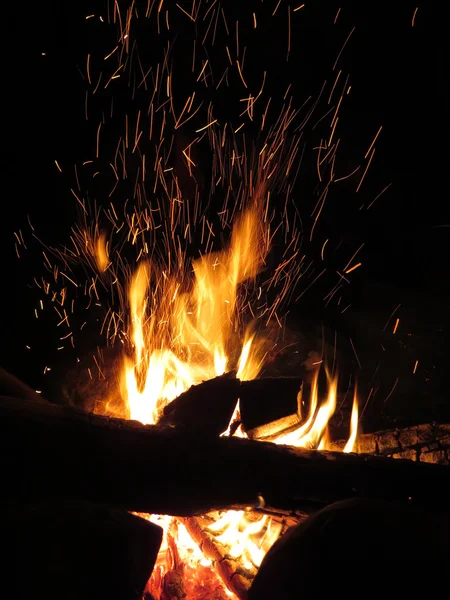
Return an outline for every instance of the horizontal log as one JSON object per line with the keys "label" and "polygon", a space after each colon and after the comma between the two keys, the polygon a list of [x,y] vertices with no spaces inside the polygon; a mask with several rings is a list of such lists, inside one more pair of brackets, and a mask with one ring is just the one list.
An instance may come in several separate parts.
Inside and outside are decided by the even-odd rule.
{"label": "horizontal log", "polygon": [[[358,437],[355,450],[360,453],[364,453],[395,458],[404,458],[424,462],[446,465],[450,465],[450,424],[433,424],[424,424],[408,427],[363,434]],[[329,443],[329,449],[339,451],[344,448],[346,441],[340,440]]]}
{"label": "horizontal log", "polygon": [[422,504],[448,506],[450,500],[449,469],[443,466],[375,456],[311,451],[238,438],[206,438],[185,432],[84,413],[71,408],[3,398],[0,402],[0,462],[3,492],[1,498],[3,503],[29,502],[46,498],[78,498],[132,511],[189,516],[223,508],[253,506],[261,495],[268,506],[290,510],[310,504],[321,506],[337,500],[359,496],[378,497]]}

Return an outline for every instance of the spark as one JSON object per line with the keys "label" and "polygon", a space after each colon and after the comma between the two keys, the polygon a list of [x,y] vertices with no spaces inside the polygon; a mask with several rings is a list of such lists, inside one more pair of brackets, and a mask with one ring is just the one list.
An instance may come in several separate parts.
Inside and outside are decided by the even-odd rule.
{"label": "spark", "polygon": [[370,153],[377,139],[383,128],[383,126],[380,126],[380,127],[374,138],[365,155],[364,158],[367,159],[367,157]]}
{"label": "spark", "polygon": [[389,183],[388,185],[383,188],[381,192],[375,197],[367,207],[367,210],[369,210],[378,198],[391,187],[392,183]]}
{"label": "spark", "polygon": [[343,45],[340,50],[333,66],[333,71],[334,71],[342,54],[342,53],[346,46],[349,40],[356,28],[354,26],[348,35]]}
{"label": "spark", "polygon": [[374,148],[367,163],[367,164],[363,173],[356,189],[356,192],[359,192],[361,186],[372,161],[373,157],[375,153],[375,148]]}
{"label": "spark", "polygon": [[350,343],[352,348],[357,362],[360,369],[361,369],[361,364],[358,356],[352,339],[350,337],[349,339]]}
{"label": "spark", "polygon": [[401,306],[401,304],[398,304],[398,305],[393,311],[390,315],[386,322],[384,326],[383,331],[385,331],[390,321],[399,309]]}
{"label": "spark", "polygon": [[363,264],[360,262],[350,268],[346,270],[345,269],[345,274],[348,274],[352,272],[356,269],[360,267]]}
{"label": "spark", "polygon": [[394,326],[393,333],[394,334],[395,334],[398,328],[398,327],[400,320],[401,319],[397,318]]}
{"label": "spark", "polygon": [[216,123],[217,123],[217,119],[216,119],[212,121],[205,126],[197,130],[196,129],[196,133],[198,133],[205,130],[210,127]]}
{"label": "spark", "polygon": [[385,405],[394,392],[398,384],[399,380],[399,378],[397,377],[391,390],[388,395],[384,401],[384,403]]}

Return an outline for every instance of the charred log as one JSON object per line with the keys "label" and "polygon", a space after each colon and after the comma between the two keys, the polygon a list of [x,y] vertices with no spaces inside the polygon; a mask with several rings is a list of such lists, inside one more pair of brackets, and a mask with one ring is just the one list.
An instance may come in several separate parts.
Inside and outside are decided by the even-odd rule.
{"label": "charred log", "polygon": [[[355,582],[363,581],[370,582],[372,597],[417,597],[417,590],[423,587],[431,597],[438,596],[447,584],[447,566],[450,556],[448,541],[450,534],[450,513],[424,510],[420,507],[363,499],[353,500],[333,504],[311,516],[298,526],[292,529],[274,544],[265,557],[250,589],[248,600],[271,600],[275,598],[290,600],[317,595],[318,588],[323,596],[351,589]],[[401,568],[402,563],[410,569],[414,567],[413,575],[405,575],[405,568]]]}
{"label": "charred log", "polygon": [[192,386],[165,407],[162,417],[159,422],[162,425],[180,426],[202,435],[216,436],[225,431],[229,425],[239,397],[240,389],[240,382],[235,376],[234,371],[196,385]]}
{"label": "charred log", "polygon": [[7,549],[14,573],[23,573],[24,577],[13,577],[10,581],[16,589],[10,589],[14,598],[40,598],[66,600],[107,598],[121,600],[139,600],[153,569],[162,538],[162,528],[128,513],[86,503],[72,502],[56,502],[51,504],[16,507],[1,513],[2,541]]}
{"label": "charred log", "polygon": [[[240,391],[240,414],[243,426],[250,438],[263,438],[276,435],[292,427],[297,426],[301,423],[305,400],[303,396],[303,379],[295,377],[279,377],[275,378],[264,378],[241,382]],[[309,389],[305,395],[308,399]]]}
{"label": "charred log", "polygon": [[303,379],[295,377],[262,378],[250,381],[241,381],[235,377],[235,373],[231,372],[224,375],[191,387],[167,406],[159,423],[163,425],[180,426],[203,435],[219,435],[227,429],[239,398],[240,401],[240,416],[243,427],[251,438],[261,438],[275,435],[300,423],[303,410],[302,389]]}
{"label": "charred log", "polygon": [[4,493],[1,501],[12,503],[53,498],[77,498],[134,511],[187,516],[203,513],[216,509],[254,505],[261,495],[268,506],[289,510],[309,505],[322,506],[341,499],[362,496],[383,498],[434,506],[448,506],[450,499],[449,471],[447,467],[385,457],[312,451],[280,446],[271,443],[231,438],[206,438],[169,428],[142,425],[138,423],[83,413],[67,407],[40,404],[14,399],[2,399],[0,403],[0,463]]}
{"label": "charred log", "polygon": [[[382,431],[360,435],[356,445],[356,452],[407,459],[446,465],[450,465],[450,424],[425,424],[399,429]],[[331,450],[342,450],[346,442],[341,440],[331,444]]]}

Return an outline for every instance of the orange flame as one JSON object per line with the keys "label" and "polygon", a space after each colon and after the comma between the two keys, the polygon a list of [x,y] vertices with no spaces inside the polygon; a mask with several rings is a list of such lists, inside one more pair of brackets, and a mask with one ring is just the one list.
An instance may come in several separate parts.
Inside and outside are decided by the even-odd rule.
{"label": "orange flame", "polygon": [[[248,302],[247,290],[240,291],[240,285],[254,279],[263,265],[267,250],[267,233],[256,204],[252,209],[245,210],[234,226],[229,247],[222,251],[205,255],[192,263],[194,279],[191,289],[186,290],[184,258],[179,259],[175,269],[162,270],[149,262],[141,262],[132,277],[129,288],[130,336],[133,354],[125,357],[122,381],[122,390],[130,417],[148,424],[157,422],[162,408],[191,386],[235,368],[240,380],[257,378],[263,362],[262,345],[255,333],[241,324],[242,309]],[[248,570],[257,568],[268,550],[281,533],[281,526],[269,517],[229,510],[223,512],[209,530],[226,549],[230,558],[239,558],[241,565]],[[325,450],[328,443],[327,427],[337,405],[337,378],[326,371],[328,391],[326,401],[319,403],[318,369],[312,383],[308,416],[298,428],[277,438],[274,443]],[[165,573],[174,568],[175,554],[187,569],[215,566],[202,553],[181,523],[173,517],[148,516],[164,528],[164,539],[150,584],[157,589]],[[355,391],[350,436],[344,451],[352,451],[356,440],[358,416],[357,396]],[[232,423],[239,420],[239,403],[227,429],[222,435],[230,435]],[[233,435],[247,437],[240,425]],[[101,253],[97,260],[99,266],[105,264],[105,258]]]}
{"label": "orange flame", "polygon": [[266,254],[264,232],[257,210],[245,211],[233,229],[230,247],[224,251],[206,255],[193,262],[194,282],[191,291],[182,291],[182,283],[177,279],[185,270],[181,260],[175,276],[146,262],[140,264],[131,280],[129,294],[133,356],[125,359],[122,390],[128,406],[130,417],[147,424],[156,422],[162,408],[190,386],[222,374],[235,366],[241,379],[255,378],[261,369],[260,345],[255,343],[255,336],[248,330],[243,333],[240,318],[246,296],[238,294],[239,285],[255,277],[262,266]]}
{"label": "orange flame", "polygon": [[343,450],[344,453],[354,452],[357,438],[358,428],[358,417],[359,419],[358,410],[358,406],[357,389],[355,385],[353,404],[350,425],[350,435],[348,440]]}

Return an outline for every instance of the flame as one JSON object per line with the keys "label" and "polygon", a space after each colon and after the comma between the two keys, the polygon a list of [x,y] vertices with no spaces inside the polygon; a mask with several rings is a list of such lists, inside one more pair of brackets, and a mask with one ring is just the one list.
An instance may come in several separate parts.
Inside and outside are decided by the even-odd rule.
{"label": "flame", "polygon": [[265,232],[256,204],[252,209],[244,211],[233,228],[230,245],[227,249],[200,257],[192,263],[194,278],[191,290],[183,291],[185,269],[184,259],[180,258],[174,272],[162,270],[148,262],[141,262],[131,280],[129,290],[130,324],[133,355],[125,357],[122,387],[130,417],[147,424],[156,423],[162,408],[190,386],[224,373],[235,366],[240,379],[251,379],[257,376],[261,367],[261,344],[255,343],[255,334],[243,329],[240,318],[247,295],[238,295],[239,286],[249,280],[254,280],[264,263],[266,253]]}
{"label": "flame", "polygon": [[98,268],[100,272],[104,272],[108,267],[110,263],[108,252],[108,246],[106,237],[106,233],[101,233],[97,238],[95,246],[95,256]]}
{"label": "flame", "polygon": [[[233,228],[229,247],[222,251],[204,255],[191,263],[194,279],[191,289],[186,289],[183,277],[186,273],[184,258],[179,258],[175,270],[162,270],[149,262],[141,262],[130,280],[128,298],[130,318],[130,338],[133,356],[125,356],[122,378],[122,394],[126,401],[129,417],[147,424],[156,424],[163,407],[191,386],[235,368],[240,379],[251,379],[257,377],[262,364],[261,345],[249,327],[243,328],[240,317],[245,303],[248,299],[246,294],[239,294],[239,286],[255,278],[262,267],[267,250],[265,243],[266,232],[256,203],[238,218]],[[260,564],[265,553],[279,534],[279,528],[268,521],[268,516],[250,523],[242,511],[227,511],[210,530],[222,531],[217,540],[229,546],[229,554],[237,559],[240,555],[247,566]],[[211,566],[211,561],[205,558],[183,526],[173,518],[152,515],[147,518],[163,526],[164,536],[156,567],[149,583],[150,591],[157,595],[165,575],[176,567],[177,558],[182,561],[186,580],[186,570]],[[229,425],[239,417],[238,405]],[[234,435],[245,436],[240,425]],[[235,596],[227,589],[228,597]]]}
{"label": "flame", "polygon": [[[241,380],[249,380],[258,377],[264,358],[263,344],[251,326],[244,327],[241,316],[245,305],[249,304],[248,283],[254,280],[263,266],[268,247],[266,230],[257,203],[244,211],[234,225],[229,246],[222,251],[207,254],[192,262],[192,280],[191,284],[184,255],[177,258],[175,265],[164,269],[149,261],[141,261],[130,280],[128,296],[129,312],[129,335],[132,353],[125,355],[122,378],[122,392],[130,418],[149,424],[156,423],[164,407],[191,386],[234,369]],[[250,572],[260,565],[265,554],[281,533],[282,526],[267,515],[230,510],[222,512],[208,529],[218,543],[225,547],[228,556],[239,560],[241,565]],[[198,569],[204,568],[213,574],[215,563],[203,554],[182,523],[175,518],[153,515],[146,517],[163,527],[164,535],[156,566],[148,585],[153,596],[157,598],[165,579],[182,566],[184,585],[190,587],[189,597],[196,597],[195,587],[199,581]],[[327,394],[324,402],[319,402],[319,368],[316,368],[312,381],[308,416],[298,428],[276,438],[275,443],[322,450],[328,447],[328,423],[337,408],[337,377],[326,370]],[[238,403],[227,430],[222,434],[247,437],[242,427]],[[347,452],[353,450],[357,432],[357,395],[355,390],[350,437],[345,448]],[[99,245],[98,265],[105,265],[104,245]],[[235,597],[232,592],[216,582],[228,597]]]}
{"label": "flame", "polygon": [[355,385],[353,404],[350,425],[350,435],[348,440],[343,450],[344,453],[354,452],[357,438],[358,426],[358,417],[359,419],[358,410],[358,404],[357,389]]}
{"label": "flame", "polygon": [[223,544],[227,549],[227,554],[232,558],[240,558],[242,565],[248,570],[259,566],[267,551],[280,535],[282,526],[278,523],[273,522],[267,515],[252,520],[247,516],[243,510],[239,511],[230,510],[224,512],[218,520],[208,528],[212,532],[217,533],[216,540]]}

